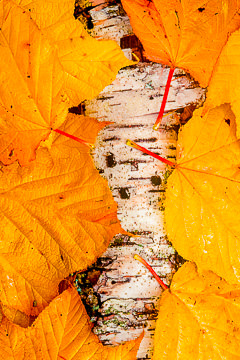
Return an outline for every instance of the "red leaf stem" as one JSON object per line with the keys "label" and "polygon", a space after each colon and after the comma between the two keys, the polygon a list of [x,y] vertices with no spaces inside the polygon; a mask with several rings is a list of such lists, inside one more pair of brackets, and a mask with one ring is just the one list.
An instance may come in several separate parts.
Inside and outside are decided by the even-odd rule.
{"label": "red leaf stem", "polygon": [[158,282],[160,285],[164,290],[168,289],[168,287],[160,278],[148,263],[140,256],[136,254],[135,256],[134,254],[134,259],[140,261],[143,265],[147,267],[147,268],[152,274]]}
{"label": "red leaf stem", "polygon": [[58,129],[53,129],[53,131],[54,131],[69,138],[79,142],[91,148],[94,146],[81,139],[75,136],[70,134]]}
{"label": "red leaf stem", "polygon": [[127,145],[132,147],[145,153],[157,159],[166,164],[172,166],[170,167],[175,167],[178,165],[174,163],[152,152],[143,147],[128,139],[126,142]]}
{"label": "red leaf stem", "polygon": [[164,112],[168,95],[170,87],[171,82],[175,68],[170,68],[170,70],[168,76],[167,82],[164,93],[163,99],[161,104],[160,111],[158,115],[157,119],[153,127],[154,130],[157,130],[159,128]]}

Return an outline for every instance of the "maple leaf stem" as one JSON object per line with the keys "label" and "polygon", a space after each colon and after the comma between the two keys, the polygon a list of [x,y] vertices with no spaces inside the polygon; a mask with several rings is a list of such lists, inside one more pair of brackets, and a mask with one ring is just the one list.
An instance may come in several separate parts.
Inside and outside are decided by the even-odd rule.
{"label": "maple leaf stem", "polygon": [[58,129],[53,129],[53,131],[54,131],[69,138],[79,142],[91,148],[94,146],[81,139],[75,136],[70,134]]}
{"label": "maple leaf stem", "polygon": [[154,153],[139,145],[132,141],[128,139],[126,142],[127,145],[132,147],[145,153],[157,159],[166,164],[171,166],[172,167],[176,167],[177,164],[174,163]]}
{"label": "maple leaf stem", "polygon": [[143,265],[147,267],[147,268],[152,274],[158,282],[160,285],[164,290],[168,289],[168,287],[160,278],[148,263],[140,256],[136,254],[134,255],[134,259],[140,261]]}
{"label": "maple leaf stem", "polygon": [[153,127],[154,130],[157,130],[159,128],[164,112],[166,104],[169,91],[171,82],[175,68],[170,68],[170,70],[168,76],[167,82],[164,93],[163,99],[161,104],[160,111],[158,115],[157,119]]}

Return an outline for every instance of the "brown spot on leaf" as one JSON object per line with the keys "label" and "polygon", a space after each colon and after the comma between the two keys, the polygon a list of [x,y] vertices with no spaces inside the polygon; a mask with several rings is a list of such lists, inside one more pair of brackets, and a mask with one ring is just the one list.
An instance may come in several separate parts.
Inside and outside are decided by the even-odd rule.
{"label": "brown spot on leaf", "polygon": [[31,44],[27,42],[28,43],[23,43],[23,48],[27,50],[29,50],[29,48],[31,45]]}
{"label": "brown spot on leaf", "polygon": [[14,154],[14,149],[12,149],[9,154],[10,155],[8,155],[10,159]]}

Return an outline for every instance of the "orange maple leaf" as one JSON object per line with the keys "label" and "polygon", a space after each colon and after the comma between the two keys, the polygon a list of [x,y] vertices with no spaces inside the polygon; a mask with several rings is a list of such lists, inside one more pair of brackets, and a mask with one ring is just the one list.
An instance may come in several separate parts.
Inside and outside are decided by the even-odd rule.
{"label": "orange maple leaf", "polygon": [[184,69],[192,74],[202,87],[206,87],[219,54],[226,42],[230,33],[236,30],[240,25],[240,13],[239,15],[240,4],[238,0],[228,1],[217,0],[207,1],[187,1],[175,0],[168,2],[161,0],[122,0],[122,3],[130,18],[133,29],[143,44],[146,55],[149,59],[169,65],[171,67],[178,67]]}
{"label": "orange maple leaf", "polygon": [[98,41],[89,35],[80,21],[73,18],[75,0],[69,0],[63,2],[59,0],[51,1],[32,0],[29,4],[29,0],[17,0],[23,8],[30,12],[31,16],[36,22],[41,31],[46,35],[50,42],[57,50],[59,59],[65,74],[65,80],[64,89],[70,100],[70,104],[75,106],[84,100],[91,99],[100,93],[101,90],[112,82],[120,68],[137,63],[127,59],[115,41],[109,40],[102,40]]}
{"label": "orange maple leaf", "polygon": [[16,162],[8,166],[2,167],[0,175],[0,220],[1,226],[0,235],[2,240],[0,250],[0,299],[3,304],[35,316],[58,294],[58,282],[72,272],[84,270],[98,258],[106,249],[109,242],[116,233],[123,232],[117,217],[117,205],[114,201],[106,180],[101,177],[95,168],[86,143],[93,143],[97,133],[105,124],[90,118],[69,114],[68,121],[60,128],[82,139],[83,143],[77,142],[56,133],[51,148],[41,147],[37,150],[36,160],[26,167],[22,167]]}
{"label": "orange maple leaf", "polygon": [[157,129],[162,118],[173,73],[176,67],[182,68],[191,74],[199,83],[203,87],[208,86],[209,82],[214,66],[223,47],[226,43],[230,33],[231,33],[240,27],[240,4],[239,0],[224,1],[220,0],[204,1],[187,1],[175,0],[171,1],[159,0],[122,0],[123,5],[130,18],[135,33],[142,42],[147,57],[153,61],[162,63],[170,66],[170,71],[159,115],[155,124],[155,129]]}
{"label": "orange maple leaf", "polygon": [[25,165],[35,158],[35,149],[39,146],[40,142],[48,137],[52,129],[56,129],[64,122],[69,106],[78,105],[81,101],[94,97],[107,85],[111,83],[120,68],[134,63],[127,59],[117,44],[113,41],[97,41],[89,36],[79,21],[75,20],[70,12],[69,2],[64,2],[66,9],[58,12],[59,2],[52,3],[53,11],[49,19],[50,23],[45,22],[43,28],[39,29],[40,24],[36,25],[31,16],[37,15],[35,20],[41,23],[42,13],[46,15],[45,2],[31,3],[32,8],[26,9],[19,6],[12,0],[2,0],[0,10],[0,53],[1,63],[0,84],[0,161],[7,165],[18,159],[21,165]]}
{"label": "orange maple leaf", "polygon": [[51,302],[49,306],[43,310],[31,327],[25,329],[11,323],[5,317],[2,321],[0,328],[0,360],[23,360],[30,359],[43,360],[47,359],[51,360],[55,359],[74,360],[135,360],[138,348],[142,339],[143,334],[135,340],[130,341],[122,345],[114,347],[103,346],[96,335],[92,331],[92,325],[76,289],[69,288]]}
{"label": "orange maple leaf", "polygon": [[59,122],[63,122],[67,113],[68,106],[64,101],[62,89],[64,82],[64,75],[59,62],[56,49],[52,48],[48,40],[41,33],[26,11],[17,6],[11,1],[1,1],[0,24],[1,22],[0,39],[1,68],[0,79],[0,159],[3,163],[8,164],[19,158],[20,164],[26,164],[35,157],[34,151],[41,141],[47,138],[55,121]]}
{"label": "orange maple leaf", "polygon": [[42,30],[47,28],[59,22],[60,24],[69,18],[73,19],[74,10],[75,4],[75,0],[53,0],[55,1],[47,0],[30,0],[32,1],[26,0],[14,0],[15,2],[28,12],[30,13],[31,17],[36,23],[38,27]]}

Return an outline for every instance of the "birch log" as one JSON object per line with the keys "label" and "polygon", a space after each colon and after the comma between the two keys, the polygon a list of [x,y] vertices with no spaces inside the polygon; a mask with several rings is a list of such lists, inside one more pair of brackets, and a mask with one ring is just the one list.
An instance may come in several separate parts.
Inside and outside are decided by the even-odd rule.
{"label": "birch log", "polygon": [[[133,259],[133,254],[139,254],[146,259],[162,279],[168,284],[179,263],[179,258],[168,242],[164,228],[164,201],[166,182],[170,169],[158,161],[126,145],[126,140],[130,139],[158,154],[169,159],[175,159],[177,134],[176,130],[179,126],[179,110],[190,104],[200,104],[204,97],[204,91],[200,88],[180,70],[176,69],[173,78],[166,108],[169,115],[165,116],[158,132],[153,129],[162,99],[169,69],[155,63],[140,62],[136,65],[121,70],[113,83],[104,89],[96,99],[86,102],[85,107],[86,115],[113,122],[102,131],[98,138],[94,153],[94,161],[102,176],[107,179],[113,195],[118,205],[118,215],[123,228],[136,236],[117,236],[101,259],[101,267],[102,273],[93,289],[99,294],[100,300],[99,316],[94,330],[102,342],[108,345],[113,345],[135,338],[145,329],[145,334],[138,353],[138,359],[150,359],[152,354],[154,329],[157,313],[158,300],[162,291],[156,281],[142,264]],[[120,44],[127,43],[122,40],[133,32],[121,5],[103,6],[92,9],[91,13],[95,26],[92,34],[98,38],[113,39]],[[131,56],[132,49],[124,49],[127,56]],[[143,52],[141,48],[133,49],[139,53]]]}

